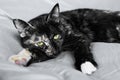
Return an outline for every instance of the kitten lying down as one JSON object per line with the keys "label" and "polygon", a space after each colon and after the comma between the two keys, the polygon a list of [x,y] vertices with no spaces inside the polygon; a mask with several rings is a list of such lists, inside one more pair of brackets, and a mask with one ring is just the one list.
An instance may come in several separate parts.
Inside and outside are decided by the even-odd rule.
{"label": "kitten lying down", "polygon": [[[22,66],[26,65],[31,58],[32,53],[31,55],[30,51],[26,50],[28,49],[24,49],[21,51],[16,55],[10,56],[8,60],[9,60],[9,62],[19,65],[23,65]],[[84,74],[92,74],[95,70],[96,72],[97,68],[93,66],[90,62],[87,62],[81,65],[81,69]]]}
{"label": "kitten lying down", "polygon": [[[98,65],[94,58],[93,54],[91,53],[91,49],[90,44],[93,42],[102,42],[115,43],[119,43],[120,41],[120,12],[118,11],[114,11],[116,12],[102,10],[94,9],[77,9],[68,11],[60,12],[59,4],[56,4],[49,13],[43,14],[32,19],[28,22],[25,21],[20,19],[14,19],[8,16],[3,14],[5,16],[12,20],[15,26],[15,27],[18,31],[20,36],[22,48],[26,48],[18,54],[13,56],[9,58],[10,61],[17,64],[22,65],[28,66],[33,63],[38,62],[47,61],[45,60],[53,59],[58,56],[61,52],[66,51],[72,51],[74,55],[75,63],[75,68],[80,71],[81,71],[86,74],[90,74],[97,70]],[[29,50],[24,50],[27,49]]]}

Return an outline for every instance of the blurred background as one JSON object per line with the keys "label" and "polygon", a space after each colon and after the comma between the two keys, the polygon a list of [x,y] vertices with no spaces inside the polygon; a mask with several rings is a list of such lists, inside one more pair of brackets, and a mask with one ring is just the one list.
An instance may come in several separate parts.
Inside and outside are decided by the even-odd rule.
{"label": "blurred background", "polygon": [[10,14],[15,17],[20,18],[27,20],[28,20],[34,17],[43,13],[48,13],[55,4],[58,3],[60,4],[60,7],[61,11],[69,10],[79,8],[91,8],[104,9],[109,10],[120,11],[120,0],[0,0],[0,8],[1,8],[6,11]]}

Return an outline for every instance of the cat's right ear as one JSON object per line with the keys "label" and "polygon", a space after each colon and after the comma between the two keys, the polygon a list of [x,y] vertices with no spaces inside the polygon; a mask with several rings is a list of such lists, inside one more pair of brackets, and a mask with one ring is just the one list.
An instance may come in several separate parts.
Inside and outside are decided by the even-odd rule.
{"label": "cat's right ear", "polygon": [[48,15],[47,20],[47,21],[52,20],[56,22],[59,22],[59,18],[60,10],[58,2],[52,9]]}
{"label": "cat's right ear", "polygon": [[35,29],[32,25],[20,19],[13,19],[13,22],[20,35],[20,37],[24,37],[28,34],[26,34],[26,29],[31,28]]}

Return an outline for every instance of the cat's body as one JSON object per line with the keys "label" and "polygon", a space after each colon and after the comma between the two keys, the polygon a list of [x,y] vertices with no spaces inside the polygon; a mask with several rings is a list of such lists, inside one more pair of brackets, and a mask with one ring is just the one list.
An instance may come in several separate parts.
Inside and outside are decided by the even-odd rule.
{"label": "cat's body", "polygon": [[[37,17],[29,21],[28,23],[18,19],[14,19],[13,21],[19,32],[21,36],[21,42],[23,46],[24,47],[29,49],[33,56],[27,64],[27,66],[35,62],[43,61],[57,57],[62,51],[73,51],[75,59],[75,67],[79,70],[80,70],[84,73],[90,74],[96,70],[97,64],[94,59],[92,54],[90,50],[90,43],[93,42],[119,42],[120,40],[120,19],[119,12],[111,12],[102,10],[90,9],[78,9],[70,11],[67,11],[59,13],[59,8],[58,4],[56,5],[55,5],[51,12],[48,14],[44,14]],[[21,27],[21,31],[20,29]],[[42,45],[42,49],[41,47]],[[85,70],[86,68],[86,72]]]}
{"label": "cat's body", "polygon": [[[79,36],[80,33],[82,33],[86,35],[87,34],[90,38],[92,42],[116,42],[116,40],[119,41],[119,38],[120,34],[118,29],[116,28],[119,27],[120,27],[120,12],[116,11],[118,12],[112,12],[103,10],[91,9],[76,9],[76,10],[61,12],[60,14],[60,18],[63,18],[65,21],[66,22],[62,21],[67,25],[69,25],[64,28],[71,31],[70,32],[73,32],[73,35],[77,34],[79,34],[75,36]],[[37,26],[38,30],[41,24],[40,22],[43,22],[43,24],[45,20],[48,15],[49,14],[43,14],[41,17],[41,15],[29,21],[33,26]],[[70,39],[75,37],[71,35]],[[72,40],[68,41],[67,42],[72,42],[70,41]],[[69,32],[67,33],[69,34]],[[66,44],[68,43],[64,43]]]}

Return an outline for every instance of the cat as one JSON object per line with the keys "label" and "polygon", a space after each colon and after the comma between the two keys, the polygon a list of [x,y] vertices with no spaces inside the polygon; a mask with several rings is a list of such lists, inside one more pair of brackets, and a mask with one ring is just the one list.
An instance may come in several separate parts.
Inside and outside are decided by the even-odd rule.
{"label": "cat", "polygon": [[88,8],[71,10],[62,12],[60,12],[59,4],[57,3],[50,12],[50,13],[43,14],[32,19],[28,22],[25,21],[20,19],[13,19],[13,22],[20,35],[21,39],[21,43],[24,48],[28,50],[31,54],[31,58],[30,59],[26,64],[25,66],[28,66],[33,63],[38,62],[47,61],[45,60],[53,59],[59,55],[62,51],[72,51],[74,55],[75,61],[75,67],[76,69],[81,71],[86,74],[91,74],[96,71],[98,67],[97,63],[94,58],[92,53],[91,52],[91,48],[90,46],[91,42],[102,42],[115,43],[119,43],[120,39],[120,12],[118,11],[113,11],[115,12],[105,10],[91,9]]}

